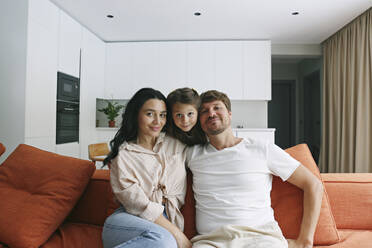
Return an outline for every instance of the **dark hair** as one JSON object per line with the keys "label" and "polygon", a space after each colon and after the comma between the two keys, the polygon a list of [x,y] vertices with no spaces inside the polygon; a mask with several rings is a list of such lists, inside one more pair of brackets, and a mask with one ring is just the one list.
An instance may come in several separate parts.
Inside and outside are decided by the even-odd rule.
{"label": "dark hair", "polygon": [[[138,131],[138,117],[139,111],[146,101],[153,99],[158,99],[166,102],[166,98],[160,91],[149,88],[143,88],[138,90],[128,102],[126,106],[125,110],[122,116],[122,123],[120,128],[116,134],[113,140],[110,141],[111,151],[104,160],[104,165],[108,164],[109,162],[117,156],[119,151],[119,147],[126,141],[132,141],[137,139]],[[163,130],[167,128],[164,126]]]}
{"label": "dark hair", "polygon": [[230,100],[226,94],[225,93],[214,90],[210,90],[205,92],[200,95],[201,102],[201,106],[202,104],[214,101],[219,100],[223,102],[227,109],[227,110],[231,112],[231,104]]}
{"label": "dark hair", "polygon": [[200,98],[196,90],[189,88],[180,88],[171,92],[167,97],[167,104],[169,113],[168,116],[168,122],[167,133],[184,143],[188,145],[205,144],[207,141],[205,134],[202,130],[200,124],[199,117],[197,122],[193,128],[187,133],[183,131],[175,125],[172,114],[173,105],[177,103],[188,104],[193,105],[197,112],[200,106]]}

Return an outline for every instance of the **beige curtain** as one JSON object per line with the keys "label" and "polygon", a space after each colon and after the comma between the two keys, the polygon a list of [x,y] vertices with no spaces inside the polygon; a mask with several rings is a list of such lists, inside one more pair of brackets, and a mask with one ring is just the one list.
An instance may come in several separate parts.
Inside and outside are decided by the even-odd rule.
{"label": "beige curtain", "polygon": [[322,127],[322,146],[319,166],[322,172],[372,172],[372,103],[371,99],[372,95],[372,60],[372,7],[354,20],[335,34],[323,42],[323,51],[324,61],[323,66]]}

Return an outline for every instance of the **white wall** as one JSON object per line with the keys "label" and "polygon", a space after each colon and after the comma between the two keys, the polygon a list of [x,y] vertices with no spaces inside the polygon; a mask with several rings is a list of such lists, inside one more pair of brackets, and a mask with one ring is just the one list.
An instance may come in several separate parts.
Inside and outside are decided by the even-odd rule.
{"label": "white wall", "polygon": [[267,101],[243,101],[231,100],[232,115],[232,119],[231,126],[235,129],[238,125],[246,128],[267,128],[268,119],[268,112]]}
{"label": "white wall", "polygon": [[319,44],[272,44],[272,55],[275,56],[303,56],[301,57],[310,56],[319,56],[322,54],[321,45]]}
{"label": "white wall", "polygon": [[28,0],[20,0],[18,1],[8,1],[0,7],[0,32],[1,36],[0,41],[0,142],[4,144],[7,150],[0,159],[0,163],[15,149],[17,145],[24,142],[25,124],[24,126],[25,114],[25,90],[26,68],[26,59],[27,45],[26,41],[27,35],[27,24]]}

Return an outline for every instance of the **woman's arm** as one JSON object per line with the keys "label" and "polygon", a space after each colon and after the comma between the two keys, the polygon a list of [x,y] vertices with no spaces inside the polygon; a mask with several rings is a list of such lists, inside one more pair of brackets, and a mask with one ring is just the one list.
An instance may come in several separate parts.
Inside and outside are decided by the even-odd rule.
{"label": "woman's arm", "polygon": [[155,223],[161,226],[166,229],[175,237],[178,247],[179,248],[191,248],[192,246],[191,242],[188,239],[180,229],[173,224],[166,218],[162,215],[160,215],[155,221]]}
{"label": "woman's arm", "polygon": [[118,157],[115,160],[113,164],[112,162],[110,173],[110,180],[113,192],[116,198],[124,207],[127,213],[138,216],[149,221],[153,222],[164,212],[164,207],[161,203],[157,203],[150,200],[140,185],[140,183],[136,177],[132,172],[130,168],[134,165],[129,164],[122,154],[119,153]]}

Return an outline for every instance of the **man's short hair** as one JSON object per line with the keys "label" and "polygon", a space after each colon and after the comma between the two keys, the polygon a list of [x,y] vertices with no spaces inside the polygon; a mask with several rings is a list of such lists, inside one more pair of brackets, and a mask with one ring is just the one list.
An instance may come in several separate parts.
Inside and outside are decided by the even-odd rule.
{"label": "man's short hair", "polygon": [[222,92],[220,92],[216,90],[210,90],[205,92],[200,95],[201,103],[201,107],[202,105],[202,104],[218,100],[222,101],[226,107],[229,112],[231,112],[231,104],[230,100],[226,94]]}

